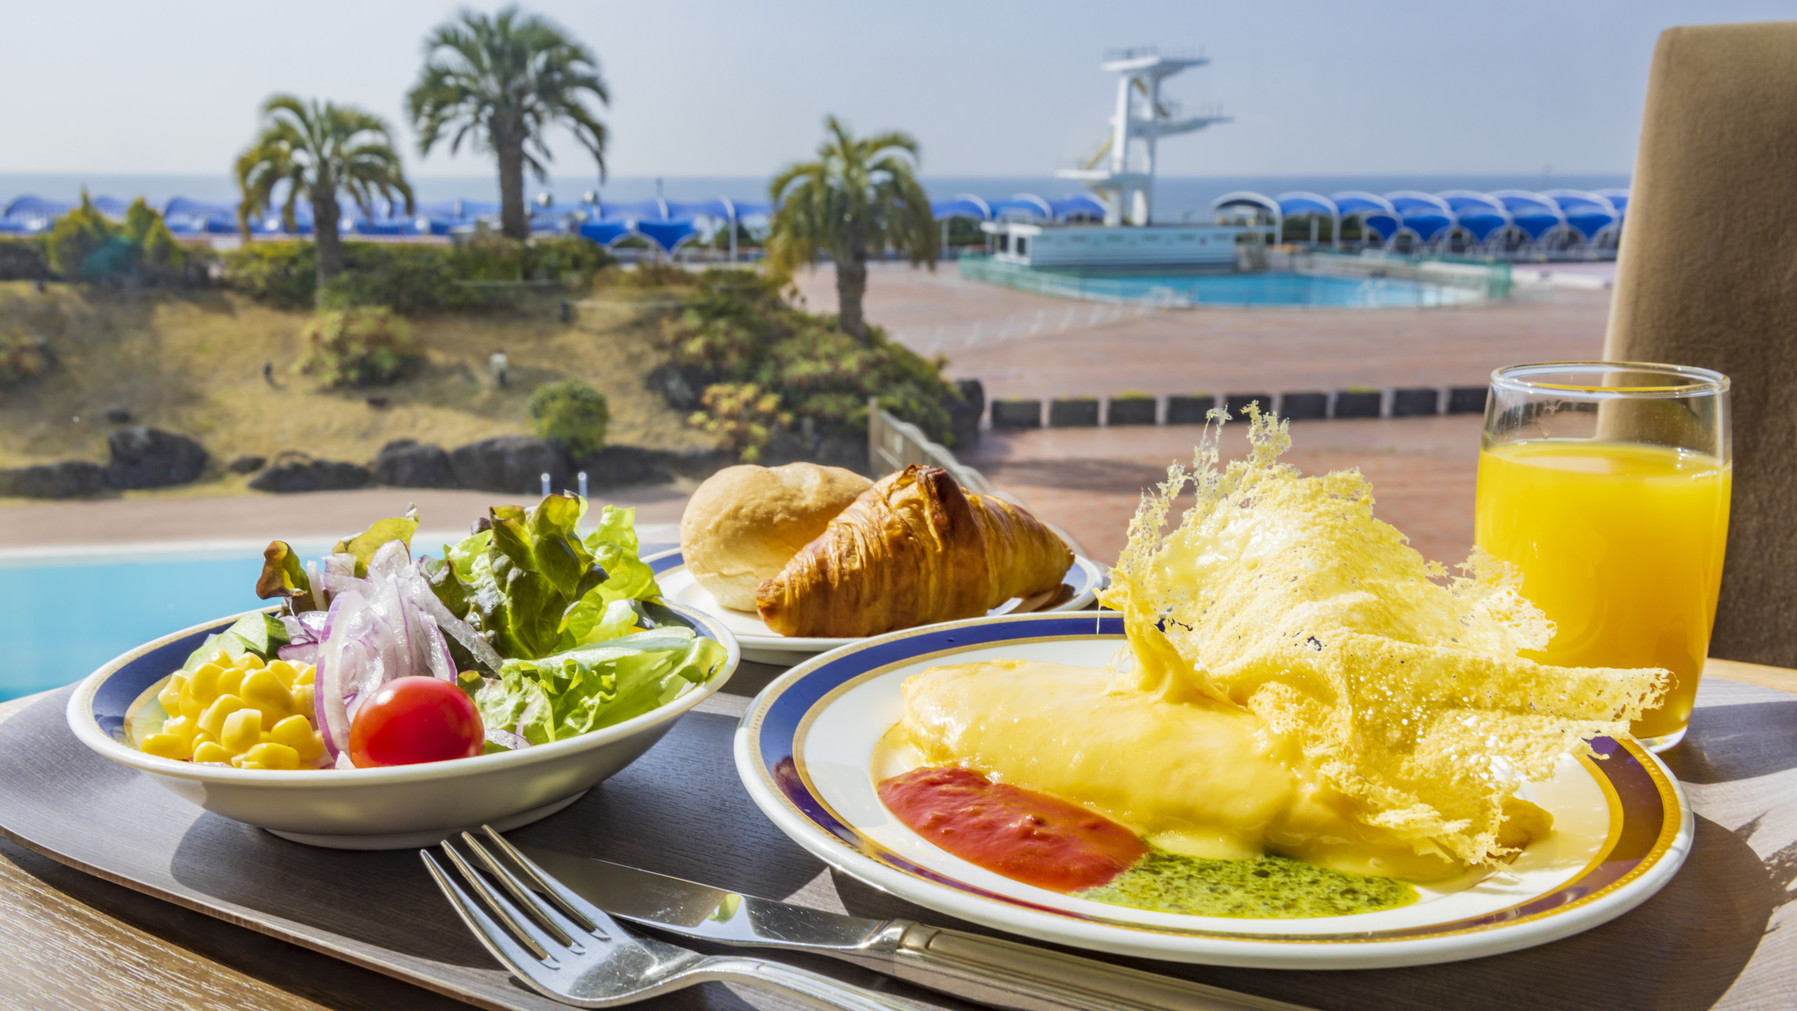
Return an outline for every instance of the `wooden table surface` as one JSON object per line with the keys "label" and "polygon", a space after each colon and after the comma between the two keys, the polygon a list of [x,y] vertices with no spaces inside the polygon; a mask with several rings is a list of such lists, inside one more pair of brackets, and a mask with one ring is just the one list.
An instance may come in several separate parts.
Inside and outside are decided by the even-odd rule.
{"label": "wooden table surface", "polygon": [[[0,840],[0,1008],[164,1009],[238,1011],[320,1009],[464,1008],[459,1002],[92,877],[8,841]],[[1742,929],[1751,934],[1739,959],[1723,968],[1724,979],[1656,1002],[1659,1006],[1797,1007],[1797,930],[1777,931],[1797,870],[1797,791],[1784,791],[1775,806],[1738,824],[1722,823],[1721,830],[1745,843],[1783,899],[1764,911],[1746,911],[1743,924],[1695,924],[1687,936],[1740,949]],[[1707,777],[1712,746],[1740,746],[1719,731],[1717,742],[1700,739],[1701,723],[1688,744],[1669,756],[1700,808],[1716,777]],[[1797,766],[1797,718],[1779,717],[1785,733],[1750,745],[1761,758],[1749,774],[1780,775]],[[1712,659],[1707,675],[1797,693],[1797,671]],[[1607,1007],[1603,996],[1568,987],[1562,1006]],[[0,722],[21,711],[39,698],[35,696],[0,705]],[[1703,817],[1693,862],[1705,860]],[[1778,832],[1769,842],[1757,836],[1761,829]]]}

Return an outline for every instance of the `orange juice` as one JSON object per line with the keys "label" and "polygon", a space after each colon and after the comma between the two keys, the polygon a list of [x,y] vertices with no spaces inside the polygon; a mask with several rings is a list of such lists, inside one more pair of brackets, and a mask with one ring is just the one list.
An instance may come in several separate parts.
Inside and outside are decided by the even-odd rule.
{"label": "orange juice", "polygon": [[1632,726],[1643,741],[1682,733],[1688,722],[1713,623],[1724,556],[1732,470],[1709,455],[1621,441],[1521,440],[1485,449],[1478,471],[1476,541],[1486,551],[1521,568],[1523,593],[1558,626],[1545,651],[1530,658],[1562,666],[1659,667],[1671,670],[1674,679],[1664,703]]}

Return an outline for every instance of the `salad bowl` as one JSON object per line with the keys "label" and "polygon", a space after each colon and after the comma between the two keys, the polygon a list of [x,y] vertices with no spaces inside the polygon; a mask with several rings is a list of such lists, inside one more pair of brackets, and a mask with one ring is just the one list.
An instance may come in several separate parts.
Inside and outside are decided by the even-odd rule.
{"label": "salad bowl", "polygon": [[662,624],[682,624],[722,645],[727,653],[721,667],[705,681],[647,713],[578,736],[515,750],[462,759],[378,768],[275,770],[245,769],[172,760],[141,752],[135,742],[163,715],[156,691],[208,637],[229,627],[240,615],[217,619],[143,644],[108,662],[77,685],[67,704],[67,721],[76,738],[103,757],[141,771],[177,795],[217,815],[260,827],[278,836],[306,844],[343,849],[413,848],[438,842],[453,832],[486,823],[503,830],[537,821],[575,802],[589,789],[625,767],[656,743],[680,716],[720,689],[741,659],[737,640],[722,623],[702,613],[667,603],[647,603],[648,613]]}

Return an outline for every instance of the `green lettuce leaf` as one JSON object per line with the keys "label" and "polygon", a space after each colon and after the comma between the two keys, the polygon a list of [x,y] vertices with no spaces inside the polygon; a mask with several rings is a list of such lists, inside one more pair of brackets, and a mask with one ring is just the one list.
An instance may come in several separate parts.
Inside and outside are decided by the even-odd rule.
{"label": "green lettuce leaf", "polygon": [[321,602],[315,599],[311,591],[309,579],[299,558],[288,543],[276,540],[270,543],[264,552],[264,567],[254,588],[261,599],[288,598],[295,613],[320,609]]}
{"label": "green lettuce leaf", "polygon": [[415,508],[409,508],[405,516],[380,520],[362,532],[337,543],[332,550],[332,554],[347,553],[356,557],[355,575],[360,578],[368,575],[367,565],[377,550],[390,541],[399,540],[410,549],[410,540],[419,525]]}
{"label": "green lettuce leaf", "polygon": [[660,594],[649,567],[639,559],[633,510],[606,507],[597,530],[583,540],[576,531],[586,509],[586,501],[569,493],[549,496],[531,510],[516,506],[494,506],[484,529],[445,549],[443,561],[425,564],[426,576],[444,606],[482,632],[502,657],[536,659],[624,634],[636,627],[610,611],[615,602],[652,599]]}
{"label": "green lettuce leaf", "polygon": [[190,673],[211,659],[218,650],[224,650],[228,656],[235,658],[250,652],[265,660],[275,659],[278,648],[290,642],[286,629],[278,618],[264,611],[243,616],[222,632],[211,635],[188,657],[182,669]]}
{"label": "green lettuce leaf", "polygon": [[573,737],[641,715],[677,698],[715,674],[726,657],[724,646],[681,626],[632,632],[606,641],[538,658],[507,660],[495,678],[482,679],[471,694],[486,726],[516,732],[534,745]]}

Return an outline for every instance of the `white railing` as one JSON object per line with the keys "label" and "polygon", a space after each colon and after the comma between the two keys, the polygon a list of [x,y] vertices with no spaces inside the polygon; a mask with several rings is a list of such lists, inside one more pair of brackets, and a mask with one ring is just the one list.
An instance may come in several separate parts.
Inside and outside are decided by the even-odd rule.
{"label": "white railing", "polygon": [[959,461],[948,448],[930,439],[916,426],[900,419],[879,407],[877,398],[869,398],[869,459],[872,472],[878,475],[901,469],[911,464],[939,467],[947,471],[965,488],[983,495],[999,494],[997,490],[981,472]]}

